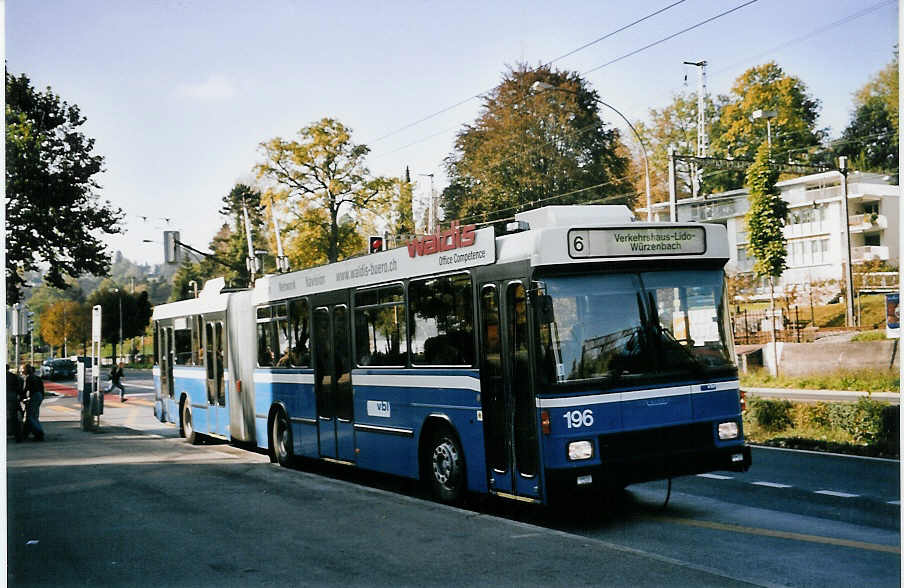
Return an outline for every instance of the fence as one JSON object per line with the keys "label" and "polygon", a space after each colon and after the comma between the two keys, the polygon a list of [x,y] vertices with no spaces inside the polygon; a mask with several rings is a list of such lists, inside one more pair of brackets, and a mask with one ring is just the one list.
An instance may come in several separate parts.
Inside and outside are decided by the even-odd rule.
{"label": "fence", "polygon": [[[754,311],[735,309],[732,313],[732,327],[735,344],[763,344],[772,340],[772,313],[767,309]],[[780,308],[775,308],[775,320],[776,340],[786,342],[808,342],[813,340],[813,329],[804,328],[809,324],[809,320],[802,320],[797,306],[790,309]]]}

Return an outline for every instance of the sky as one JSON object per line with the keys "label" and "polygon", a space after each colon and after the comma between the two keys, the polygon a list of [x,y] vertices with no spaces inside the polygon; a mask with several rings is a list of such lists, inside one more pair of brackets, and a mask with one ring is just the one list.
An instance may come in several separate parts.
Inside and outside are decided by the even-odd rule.
{"label": "sky", "polygon": [[[707,92],[727,95],[735,78],[752,66],[774,59],[787,73],[799,77],[821,104],[819,124],[837,138],[850,120],[853,94],[891,60],[898,38],[898,5],[894,0],[687,0],[433,1],[329,2],[218,0],[6,0],[6,54],[8,72],[26,74],[37,88],[51,87],[65,101],[78,105],[87,122],[82,127],[106,161],[99,196],[125,211],[124,234],[105,239],[111,249],[138,263],[163,263],[162,230],[179,230],[183,241],[203,251],[224,219],[216,212],[235,183],[254,181],[253,166],[262,160],[259,144],[277,136],[290,139],[303,127],[327,116],[353,128],[353,141],[372,148],[366,164],[375,175],[400,176],[408,165],[420,199],[428,195],[432,173],[437,194],[445,186],[444,159],[451,153],[456,132],[480,115],[480,96],[498,84],[510,65],[546,63],[583,74],[600,96],[634,122],[648,120],[649,109],[666,107],[676,93],[696,89],[698,70],[681,62],[707,60]],[[631,136],[617,116],[603,111],[601,116]],[[660,14],[625,27],[659,10]]]}

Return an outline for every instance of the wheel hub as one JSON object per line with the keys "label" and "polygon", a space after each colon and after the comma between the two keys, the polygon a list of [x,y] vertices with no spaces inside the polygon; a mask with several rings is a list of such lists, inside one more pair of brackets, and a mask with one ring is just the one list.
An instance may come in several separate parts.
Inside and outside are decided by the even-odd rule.
{"label": "wheel hub", "polygon": [[433,465],[434,475],[437,481],[443,485],[450,486],[453,479],[457,474],[459,457],[455,447],[450,443],[446,441],[436,446],[433,455]]}

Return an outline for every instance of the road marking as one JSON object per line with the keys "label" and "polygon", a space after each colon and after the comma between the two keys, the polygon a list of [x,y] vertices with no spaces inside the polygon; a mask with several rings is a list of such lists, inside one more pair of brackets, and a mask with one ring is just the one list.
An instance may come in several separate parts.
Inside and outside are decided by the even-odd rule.
{"label": "road marking", "polygon": [[728,480],[733,479],[733,476],[727,476],[709,473],[705,473],[703,474],[699,474],[696,476],[700,477],[718,480]]}
{"label": "road marking", "polygon": [[761,536],[840,546],[873,551],[896,554],[902,553],[899,546],[879,544],[822,536],[751,527],[707,521],[674,517],[660,516],[649,516],[650,519],[689,526]]}
{"label": "road marking", "polygon": [[888,504],[901,506],[900,505],[900,500],[892,500],[894,501],[889,501]]}
{"label": "road marking", "polygon": [[52,404],[46,407],[47,408],[57,411],[73,411],[80,410],[75,408],[56,404]]}
{"label": "road marking", "polygon": [[859,497],[859,495],[829,490],[819,490],[814,493],[825,495],[844,498],[850,498]]}
{"label": "road marking", "polygon": [[759,481],[751,483],[754,485],[769,487],[774,488],[791,488],[791,485],[776,483],[764,481]]}

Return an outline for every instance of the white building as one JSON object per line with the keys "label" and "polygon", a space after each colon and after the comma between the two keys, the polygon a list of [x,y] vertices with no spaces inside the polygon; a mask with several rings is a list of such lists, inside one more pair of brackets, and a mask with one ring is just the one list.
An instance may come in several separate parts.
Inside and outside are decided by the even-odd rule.
{"label": "white building", "polygon": [[[790,207],[784,234],[787,244],[787,269],[778,282],[778,286],[804,285],[823,280],[836,280],[843,284],[844,239],[841,200],[841,173],[831,171],[778,182],[777,187]],[[848,176],[848,208],[851,237],[851,256],[853,265],[875,259],[884,261],[896,268],[899,264],[899,206],[900,186],[888,184],[888,177],[872,173],[850,172]],[[701,197],[678,200],[676,209],[678,222],[714,222],[726,225],[731,254],[726,270],[729,274],[752,272],[754,260],[747,254],[747,235],[744,217],[749,208],[748,190],[741,189]],[[653,220],[669,221],[669,203],[653,204]],[[646,208],[637,210],[637,218],[646,219]]]}

